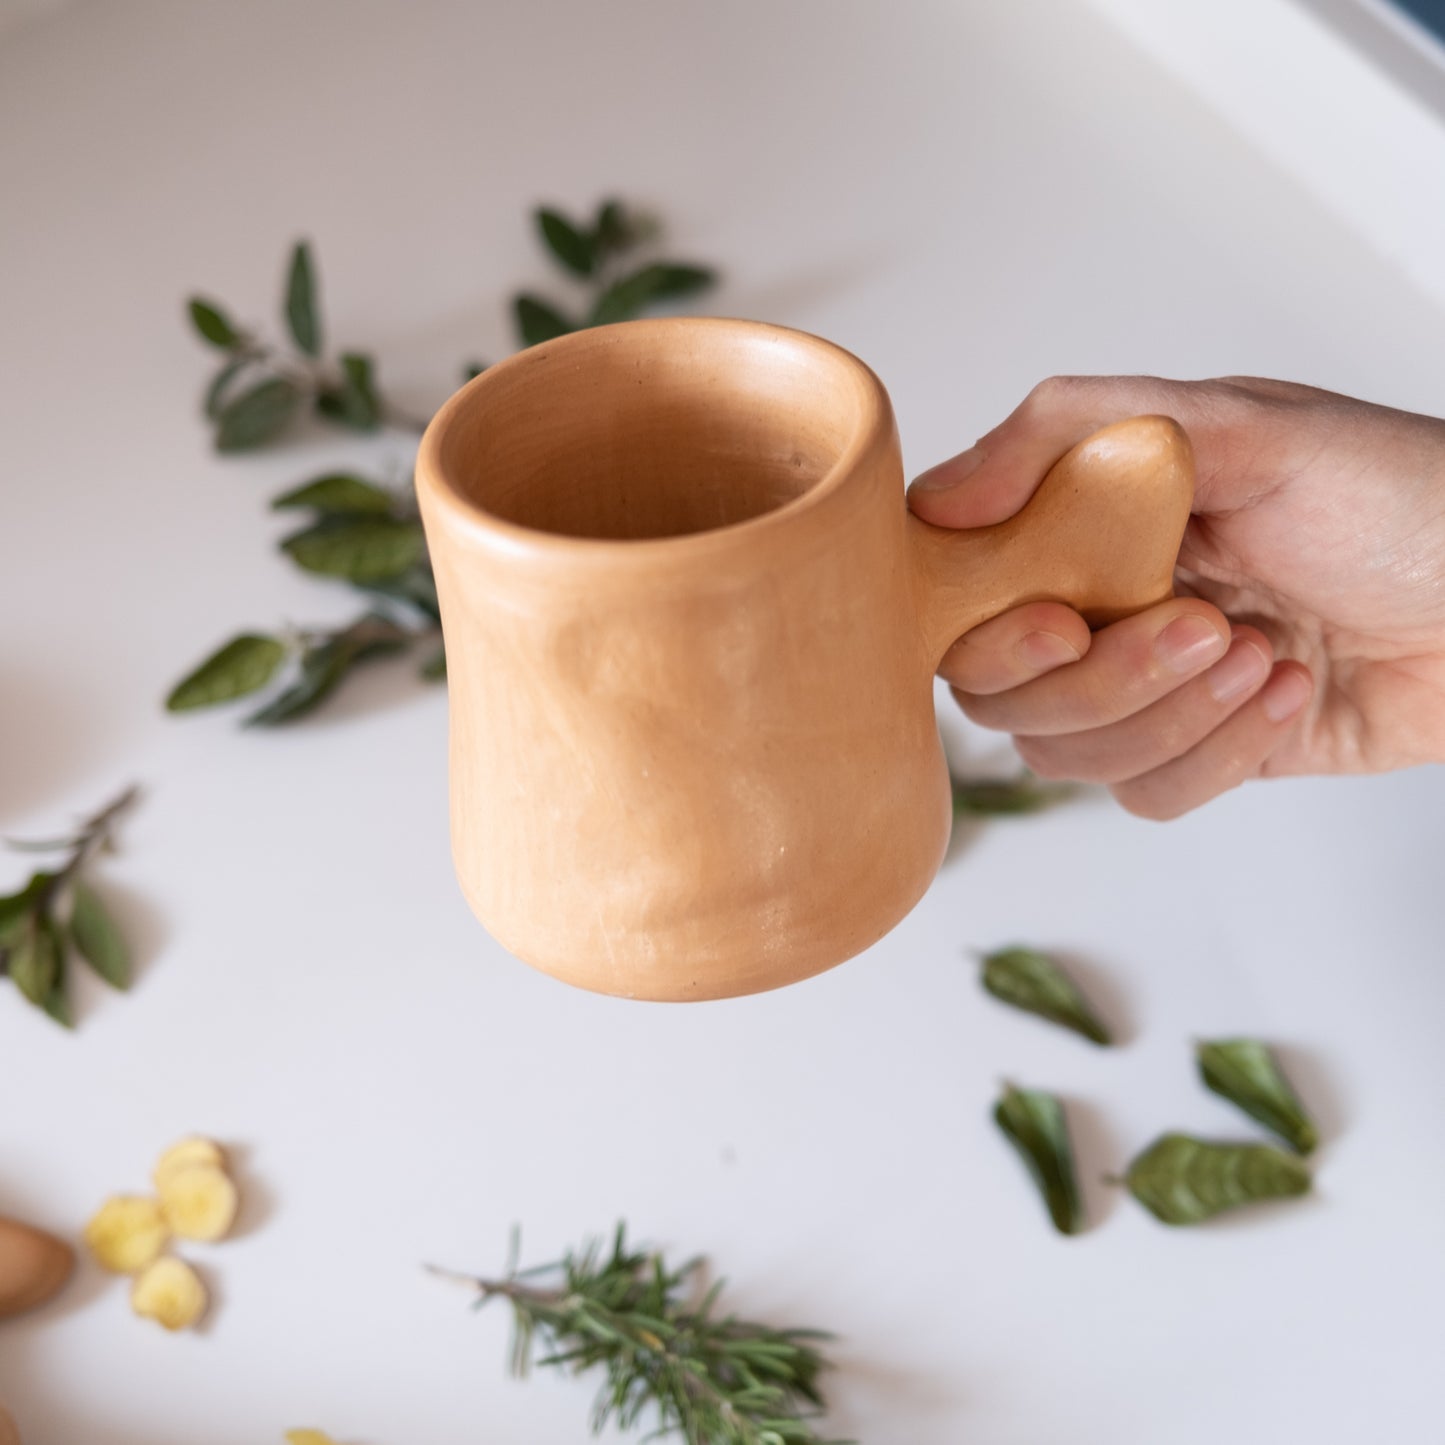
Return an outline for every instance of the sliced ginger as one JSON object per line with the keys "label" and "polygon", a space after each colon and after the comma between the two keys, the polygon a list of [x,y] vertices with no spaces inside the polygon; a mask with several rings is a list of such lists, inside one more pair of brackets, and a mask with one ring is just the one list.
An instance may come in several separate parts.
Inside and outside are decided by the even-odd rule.
{"label": "sliced ginger", "polygon": [[331,1436],[322,1431],[311,1429],[293,1429],[285,1432],[285,1439],[289,1445],[336,1445]]}
{"label": "sliced ginger", "polygon": [[224,1170],[226,1166],[225,1155],[220,1146],[210,1139],[200,1136],[188,1136],[169,1148],[161,1155],[154,1168],[152,1178],[156,1188],[164,1194],[167,1177],[177,1169],[197,1164],[213,1165]]}
{"label": "sliced ginger", "polygon": [[106,1269],[120,1274],[136,1274],[150,1266],[157,1258],[168,1239],[170,1231],[158,1201],[147,1197],[117,1195],[109,1197],[85,1227],[84,1238],[96,1260]]}
{"label": "sliced ginger", "polygon": [[166,1173],[160,1187],[160,1202],[162,1215],[174,1234],[185,1239],[212,1242],[222,1239],[229,1231],[235,1219],[239,1202],[236,1187],[224,1170],[214,1164],[194,1163],[173,1168]]}
{"label": "sliced ginger", "polygon": [[205,1311],[208,1302],[205,1288],[196,1272],[184,1261],[172,1255],[157,1260],[138,1276],[132,1288],[131,1301],[133,1312],[141,1317],[155,1320],[169,1331],[178,1331],[194,1325]]}

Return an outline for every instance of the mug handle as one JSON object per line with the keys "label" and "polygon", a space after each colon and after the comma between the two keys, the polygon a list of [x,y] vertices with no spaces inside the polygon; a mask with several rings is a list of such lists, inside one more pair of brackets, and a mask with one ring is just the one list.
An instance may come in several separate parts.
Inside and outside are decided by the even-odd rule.
{"label": "mug handle", "polygon": [[1162,416],[1141,416],[1109,425],[1076,445],[1051,468],[1028,503],[1013,518],[993,526],[960,530],[935,527],[909,513],[907,522],[919,597],[919,614],[930,665],[935,666],[952,643],[970,628],[1017,605],[1046,599],[1073,606],[1094,629],[1172,597],[1173,575],[1194,494],[1194,466],[1190,441],[1176,420]]}

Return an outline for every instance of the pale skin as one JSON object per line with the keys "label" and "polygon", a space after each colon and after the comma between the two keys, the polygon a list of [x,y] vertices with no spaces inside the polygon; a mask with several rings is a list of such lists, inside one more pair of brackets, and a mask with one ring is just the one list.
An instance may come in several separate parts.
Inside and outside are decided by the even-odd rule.
{"label": "pale skin", "polygon": [[1197,468],[1197,496],[1178,562],[1175,599],[1091,634],[1081,616],[1059,603],[1028,604],[973,628],[953,645],[938,669],[973,722],[1011,733],[1024,762],[1042,777],[1107,784],[1125,809],[1147,818],[1171,819],[1254,777],[1374,772],[1445,760],[1445,422],[1290,383],[1248,378],[1179,383],[1150,377],[1078,377],[1047,380],[976,446],[921,475],[909,489],[910,507],[929,523],[958,528],[988,525],[1014,515],[1061,453],[1103,425],[1134,415],[1165,414],[1179,421],[1192,440]]}

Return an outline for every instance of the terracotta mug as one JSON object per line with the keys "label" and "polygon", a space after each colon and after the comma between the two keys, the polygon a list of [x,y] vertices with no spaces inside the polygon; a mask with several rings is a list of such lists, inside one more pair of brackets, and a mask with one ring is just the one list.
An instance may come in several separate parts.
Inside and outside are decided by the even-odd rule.
{"label": "terracotta mug", "polygon": [[1150,416],[1108,427],[1061,458],[1022,513],[1000,526],[950,533],[908,513],[895,419],[881,381],[856,357],[814,336],[733,319],[644,320],[583,331],[525,350],[470,381],[434,418],[422,442],[415,479],[438,586],[448,659],[452,841],[461,886],[476,915],[507,949],[549,974],[596,991],[655,1000],[711,999],[763,990],[814,975],[874,944],[916,904],[939,868],[950,834],[950,791],[933,708],[932,674],[958,634],[1019,602],[1050,598],[1072,603],[1096,626],[1167,598],[1194,487],[1189,443],[1173,420]]}

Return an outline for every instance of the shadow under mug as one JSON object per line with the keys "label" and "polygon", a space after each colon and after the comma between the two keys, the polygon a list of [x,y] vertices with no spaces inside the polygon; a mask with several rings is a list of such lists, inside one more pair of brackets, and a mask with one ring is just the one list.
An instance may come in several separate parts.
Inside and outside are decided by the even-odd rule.
{"label": "shadow under mug", "polygon": [[951,533],[908,513],[894,413],[880,380],[853,355],[805,333],[739,320],[684,318],[631,322],[579,332],[524,351],[484,372],[449,400],[427,429],[417,463],[417,489],[440,597],[448,664],[452,841],[459,882],[476,915],[505,947],[535,967],[585,988],[645,999],[708,999],[759,991],[811,976],[868,948],[913,908],[941,865],[951,826],[950,790],[933,709],[932,675],[945,650],[962,631],[1025,600],[1061,599],[1098,625],[1167,598],[1194,487],[1190,446],[1175,422],[1158,416],[1119,423],[1080,444],[1054,467],[1024,511],[1001,525]]}

